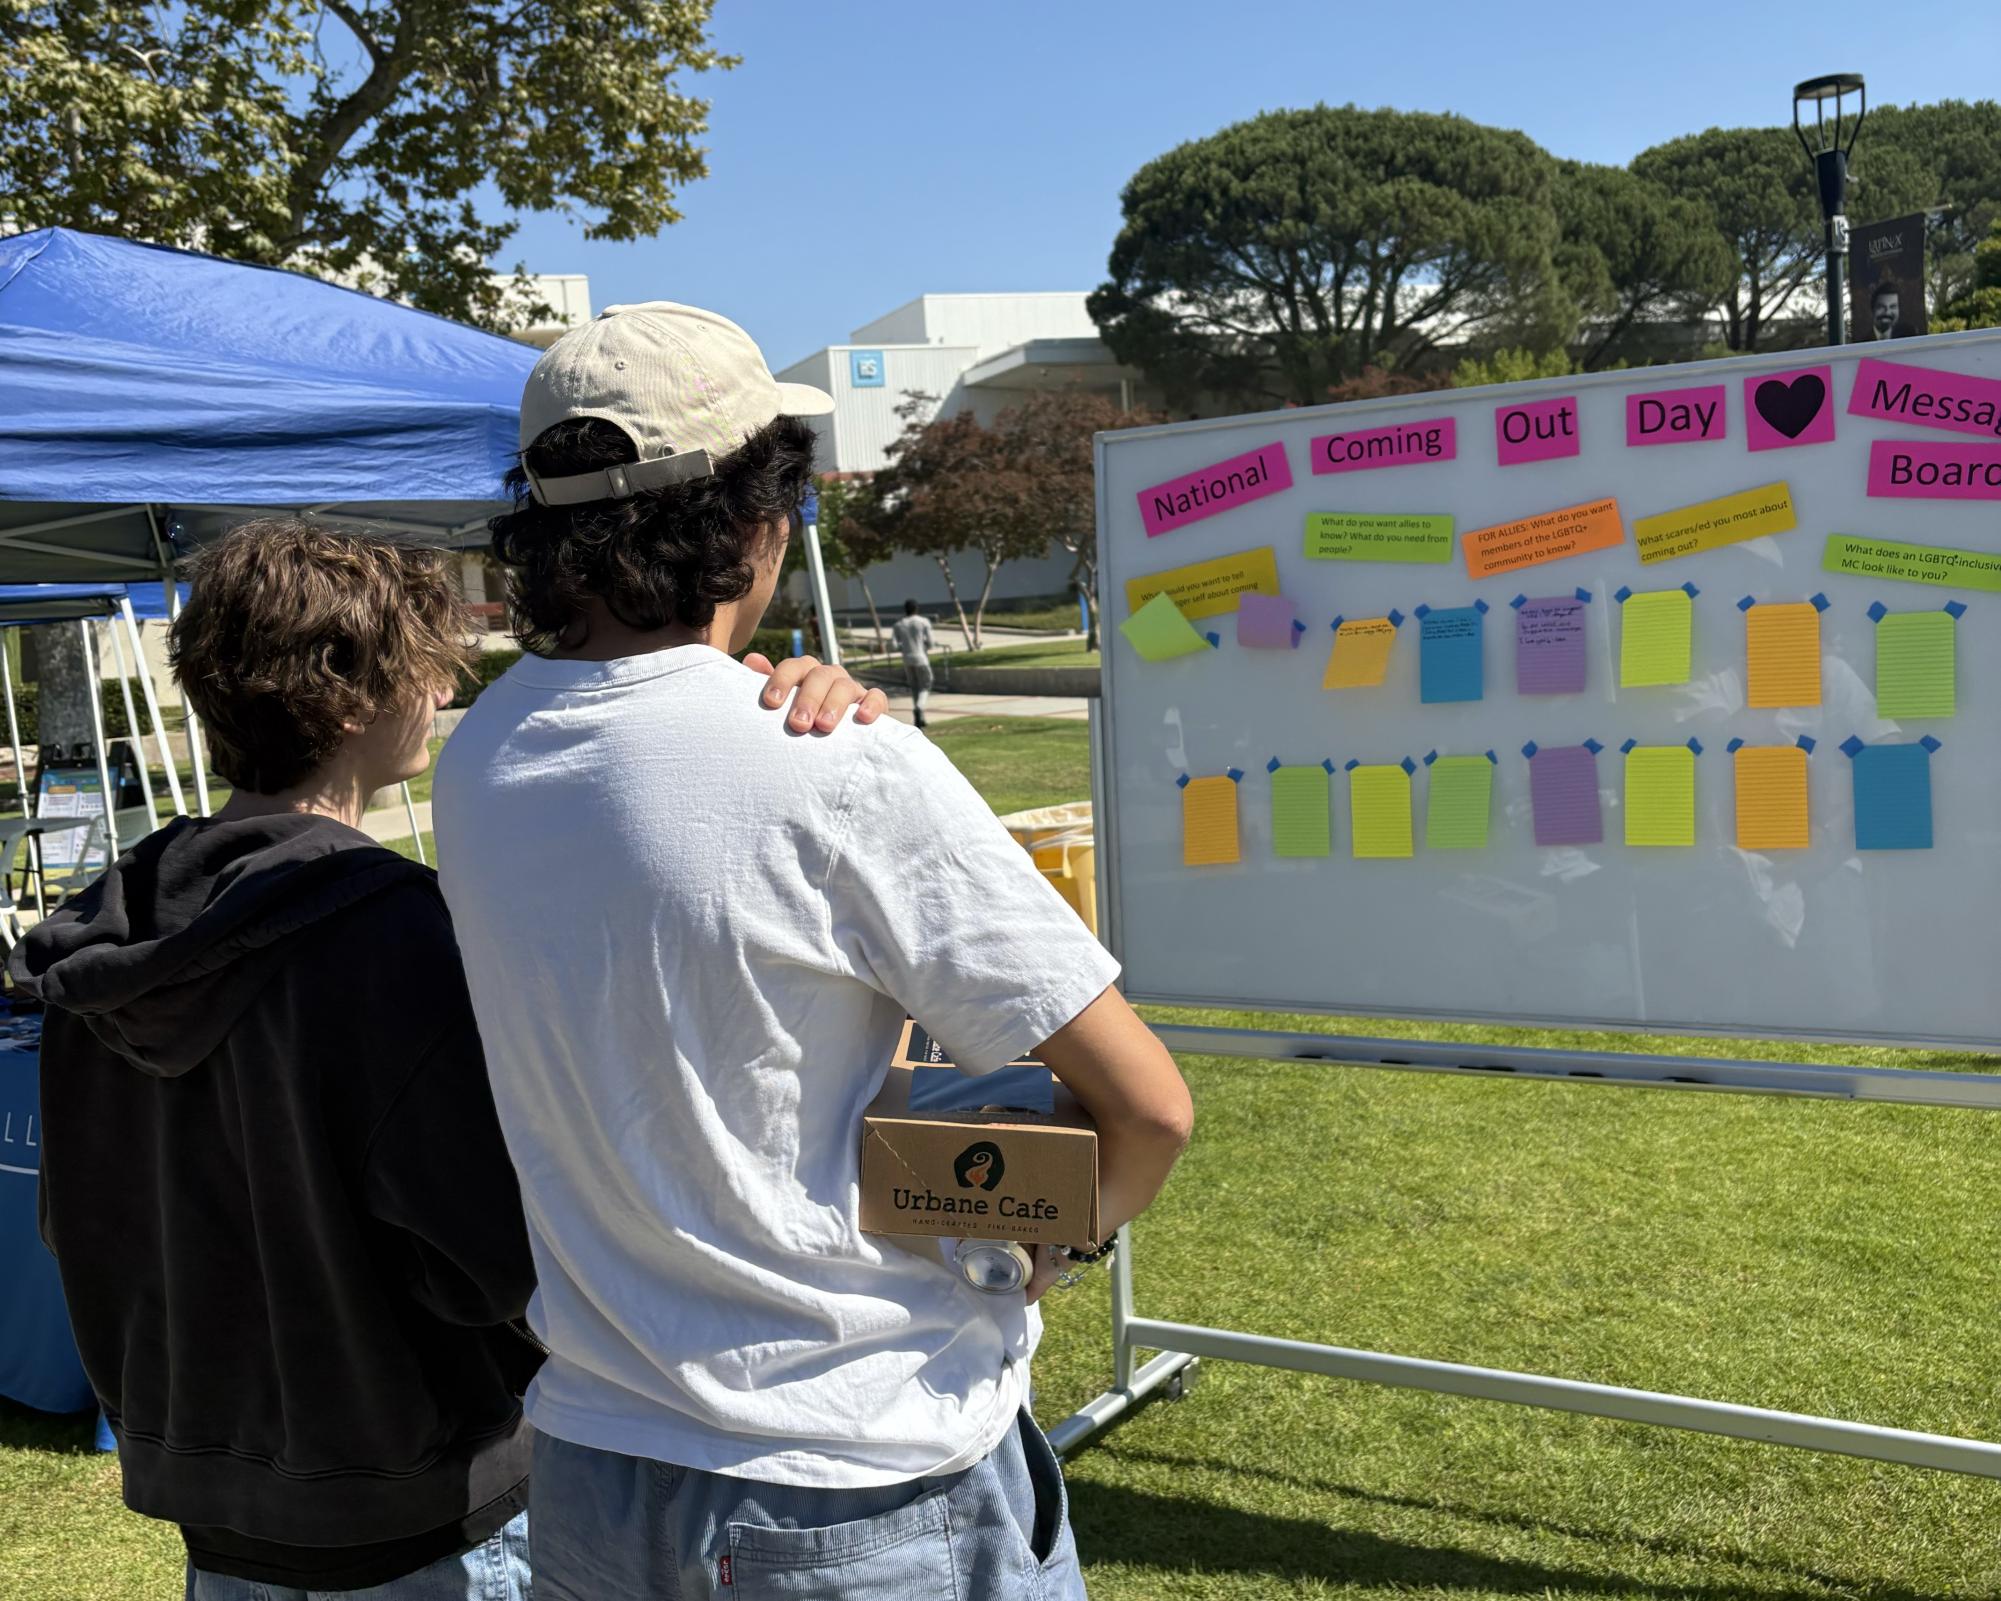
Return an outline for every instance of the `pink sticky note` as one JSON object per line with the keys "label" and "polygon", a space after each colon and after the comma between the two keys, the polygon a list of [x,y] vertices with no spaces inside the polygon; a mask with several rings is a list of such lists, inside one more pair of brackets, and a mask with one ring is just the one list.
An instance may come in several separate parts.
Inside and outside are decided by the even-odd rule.
{"label": "pink sticky note", "polygon": [[1296,648],[1301,631],[1294,626],[1296,610],[1294,602],[1289,598],[1246,591],[1240,597],[1237,633],[1238,644],[1244,647],[1266,649]]}
{"label": "pink sticky note", "polygon": [[1867,485],[1867,495],[1899,498],[2001,500],[2001,445],[1922,440],[1875,440],[1871,445]]}
{"label": "pink sticky note", "polygon": [[1147,535],[1158,536],[1245,503],[1291,488],[1292,477],[1282,442],[1275,441],[1257,449],[1144,490],[1137,495]]}
{"label": "pink sticky note", "polygon": [[1507,466],[1578,455],[1580,450],[1575,396],[1496,408],[1494,412],[1499,465]]}
{"label": "pink sticky note", "polygon": [[1456,420],[1446,417],[1316,437],[1310,443],[1311,472],[1320,475],[1387,467],[1423,464],[1456,458]]}
{"label": "pink sticky note", "polygon": [[1631,446],[1720,440],[1725,436],[1727,386],[1719,384],[1628,395],[1626,402],[1627,444]]}
{"label": "pink sticky note", "polygon": [[1831,392],[1831,371],[1827,365],[1744,379],[1747,440],[1748,449],[1756,451],[1829,442],[1835,439],[1835,412]]}
{"label": "pink sticky note", "polygon": [[1858,364],[1848,409],[1850,414],[1992,437],[2001,431],[2001,381],[1864,357]]}

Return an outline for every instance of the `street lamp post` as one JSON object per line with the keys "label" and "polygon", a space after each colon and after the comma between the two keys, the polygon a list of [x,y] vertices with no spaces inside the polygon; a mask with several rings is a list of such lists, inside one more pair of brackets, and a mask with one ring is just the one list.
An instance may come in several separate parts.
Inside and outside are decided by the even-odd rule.
{"label": "street lamp post", "polygon": [[[1866,113],[1866,91],[1862,74],[1844,73],[1814,78],[1797,84],[1793,92],[1793,127],[1815,172],[1826,233],[1826,280],[1828,343],[1836,346],[1845,342],[1845,259],[1848,253],[1849,228],[1845,210],[1849,158]],[[1811,104],[1813,114],[1812,135],[1802,123],[1802,108]],[[1855,95],[1858,103],[1849,122],[1845,96]]]}

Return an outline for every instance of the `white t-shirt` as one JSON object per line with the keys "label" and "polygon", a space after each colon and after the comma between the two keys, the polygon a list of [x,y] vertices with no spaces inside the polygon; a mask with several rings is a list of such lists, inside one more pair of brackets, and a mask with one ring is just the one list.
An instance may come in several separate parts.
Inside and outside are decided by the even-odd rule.
{"label": "white t-shirt", "polygon": [[482,694],[447,744],[434,787],[438,852],[507,1143],[519,1173],[540,1283],[529,1319],[552,1353],[526,1400],[534,1426],[575,1443],[747,1478],[814,1486],[866,1486],[956,1470],[982,1458],[1011,1426],[1041,1324],[1018,1296],[989,1296],[965,1286],[935,1243],[866,1236],[857,1227],[861,1113],[879,1089],[906,1009],[971,1071],[995,1070],[1057,1031],[1114,981],[1118,968],[959,773],[920,733],[891,721],[801,738],[759,703],[760,677],[703,645],[601,663],[524,659]]}
{"label": "white t-shirt", "polygon": [[933,633],[929,620],[920,614],[911,614],[900,619],[892,626],[892,635],[905,662],[910,665],[920,665],[928,662],[928,653],[933,643]]}

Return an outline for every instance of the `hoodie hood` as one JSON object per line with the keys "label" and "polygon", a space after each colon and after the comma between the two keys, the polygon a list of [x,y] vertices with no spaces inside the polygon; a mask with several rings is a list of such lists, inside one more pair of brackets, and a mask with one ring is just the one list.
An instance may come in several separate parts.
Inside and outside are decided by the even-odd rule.
{"label": "hoodie hood", "polygon": [[161,1078],[185,1075],[211,1053],[259,991],[289,936],[397,884],[431,879],[431,873],[332,818],[289,814],[229,821],[181,819],[144,840],[71,903],[34,928],[12,957],[11,974],[24,992],[83,1019],[97,1038],[142,1071]]}

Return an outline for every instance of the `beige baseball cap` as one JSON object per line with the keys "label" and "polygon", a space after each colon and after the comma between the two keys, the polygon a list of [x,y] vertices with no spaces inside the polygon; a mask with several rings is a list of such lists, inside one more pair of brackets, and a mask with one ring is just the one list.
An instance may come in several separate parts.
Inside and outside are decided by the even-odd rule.
{"label": "beige baseball cap", "polygon": [[710,311],[666,301],[609,306],[592,320],[562,335],[535,364],[525,385],[520,408],[520,446],[525,451],[546,429],[563,422],[593,417],[615,424],[632,438],[639,452],[636,464],[554,479],[529,474],[531,494],[544,505],[571,505],[615,498],[711,475],[717,461],[738,449],[746,439],[781,415],[814,416],[833,411],[833,397],[816,387],[775,381],[756,343],[734,322]]}

